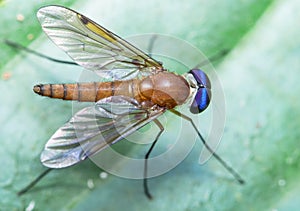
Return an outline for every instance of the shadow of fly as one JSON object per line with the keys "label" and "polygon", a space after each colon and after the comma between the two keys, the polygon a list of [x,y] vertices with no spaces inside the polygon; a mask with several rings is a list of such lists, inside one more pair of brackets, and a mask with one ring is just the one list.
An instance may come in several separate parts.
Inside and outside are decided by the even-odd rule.
{"label": "shadow of fly", "polygon": [[[57,130],[47,143],[41,155],[41,163],[49,168],[17,194],[22,195],[30,189],[52,169],[68,167],[78,163],[99,152],[109,146],[125,138],[150,122],[154,122],[160,130],[145,156],[143,188],[146,196],[150,199],[152,198],[147,183],[147,162],[150,154],[165,128],[157,118],[168,110],[189,122],[204,145],[212,154],[233,176],[241,184],[245,183],[240,175],[235,171],[217,154],[211,148],[205,141],[191,118],[175,110],[176,106],[190,102],[190,113],[199,114],[209,106],[211,95],[211,84],[206,74],[201,69],[193,69],[184,75],[180,75],[167,71],[162,64],[123,39],[79,13],[70,9],[59,6],[46,6],[38,10],[37,16],[44,31],[53,42],[70,56],[75,62],[68,62],[54,59],[28,49],[23,49],[40,56],[58,62],[79,65],[95,73],[102,78],[107,79],[107,82],[92,82],[64,84],[40,84],[34,86],[33,91],[39,95],[66,100],[85,102],[95,102],[95,105],[84,108],[76,113],[69,121]],[[8,44],[16,48],[23,48],[17,44],[7,41]]]}

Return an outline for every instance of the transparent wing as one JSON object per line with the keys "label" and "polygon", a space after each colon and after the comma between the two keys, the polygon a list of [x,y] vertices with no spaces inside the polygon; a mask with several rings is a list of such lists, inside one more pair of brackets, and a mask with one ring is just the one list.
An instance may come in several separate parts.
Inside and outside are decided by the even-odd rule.
{"label": "transparent wing", "polygon": [[48,6],[42,8],[38,11],[37,16],[45,32],[53,42],[66,52],[77,63],[85,68],[96,72],[101,77],[116,80],[127,80],[142,75],[154,74],[163,69],[161,64],[147,55],[143,52],[113,33],[84,16],[70,9],[58,6]]}
{"label": "transparent wing", "polygon": [[57,130],[47,143],[41,155],[41,162],[46,166],[50,168],[61,168],[71,166],[104,149],[108,146],[115,143],[129,135],[159,116],[166,110],[164,108],[148,111],[140,108],[136,101],[134,99],[118,96],[113,96],[99,101],[93,106],[84,108],[75,114],[67,123]]}

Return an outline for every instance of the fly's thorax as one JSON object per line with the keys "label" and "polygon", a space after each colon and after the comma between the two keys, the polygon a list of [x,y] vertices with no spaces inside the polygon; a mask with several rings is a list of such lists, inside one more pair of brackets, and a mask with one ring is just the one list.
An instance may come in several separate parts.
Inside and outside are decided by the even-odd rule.
{"label": "fly's thorax", "polygon": [[141,81],[139,88],[141,95],[147,99],[160,106],[165,107],[169,109],[179,105],[183,104],[189,96],[190,92],[189,84],[187,82],[183,77],[170,72],[165,71],[145,78]]}

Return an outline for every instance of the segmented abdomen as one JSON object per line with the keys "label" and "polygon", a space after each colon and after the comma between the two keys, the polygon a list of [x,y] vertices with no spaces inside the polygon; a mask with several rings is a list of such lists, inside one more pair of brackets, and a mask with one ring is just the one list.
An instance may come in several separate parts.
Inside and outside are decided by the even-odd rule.
{"label": "segmented abdomen", "polygon": [[137,87],[138,85],[138,80],[129,80],[127,81],[100,82],[77,83],[71,84],[43,84],[37,85],[33,87],[34,92],[40,95],[49,97],[53,98],[57,98],[65,100],[72,100],[88,102],[96,102],[101,99],[112,96],[117,95],[121,95],[130,97],[134,98],[138,98],[139,95]]}

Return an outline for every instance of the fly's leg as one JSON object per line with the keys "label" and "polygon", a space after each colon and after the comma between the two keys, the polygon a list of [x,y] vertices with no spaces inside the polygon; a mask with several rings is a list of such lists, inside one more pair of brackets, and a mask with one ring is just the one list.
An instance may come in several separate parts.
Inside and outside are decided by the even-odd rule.
{"label": "fly's leg", "polygon": [[152,199],[152,195],[150,194],[148,186],[147,171],[148,160],[149,156],[158,140],[160,136],[164,130],[164,128],[162,124],[156,119],[153,120],[159,128],[160,130],[151,146],[145,156],[144,174],[144,178],[143,182],[144,190],[145,195],[149,198],[147,199]]}
{"label": "fly's leg", "polygon": [[[37,56],[54,62],[66,64],[73,65],[78,65],[77,63],[68,61],[60,60],[50,57],[35,51],[21,45],[17,43],[7,40],[3,41],[9,46],[13,48],[18,50],[22,50],[26,52]],[[22,195],[28,191],[32,188],[45,176],[53,169],[49,168],[43,172],[34,180],[29,184],[17,193],[19,196]]]}
{"label": "fly's leg", "polygon": [[[147,53],[148,51],[148,55],[149,57],[153,57],[152,52],[153,54],[153,50],[154,44],[155,42],[158,37],[155,33],[154,35],[151,36],[149,43]],[[162,66],[162,62],[161,61],[157,61],[161,64]]]}
{"label": "fly's leg", "polygon": [[207,60],[202,61],[193,68],[194,69],[205,66],[206,65],[211,63],[216,62],[216,61],[221,59],[229,53],[229,50],[225,49],[213,55],[206,59]]}
{"label": "fly's leg", "polygon": [[37,56],[54,62],[65,64],[74,65],[78,65],[77,63],[69,61],[61,60],[53,58],[38,52],[23,46],[17,43],[7,40],[3,41],[9,46],[13,48],[18,50],[22,50],[26,52]]}
{"label": "fly's leg", "polygon": [[176,115],[181,117],[186,120],[189,121],[197,133],[204,146],[208,149],[217,160],[218,161],[222,164],[229,173],[233,175],[233,176],[240,184],[244,184],[245,182],[239,174],[223,160],[218,154],[214,152],[206,142],[197,128],[192,119],[185,115],[181,113],[176,110],[172,109],[169,110]]}
{"label": "fly's leg", "polygon": [[157,35],[153,35],[150,40],[148,50],[148,56],[151,57],[152,57],[152,52],[153,54],[152,50],[153,52],[154,43],[157,38]]}
{"label": "fly's leg", "polygon": [[28,191],[32,188],[45,176],[53,169],[49,168],[47,169],[43,172],[34,180],[24,188],[17,193],[19,196],[22,195]]}

